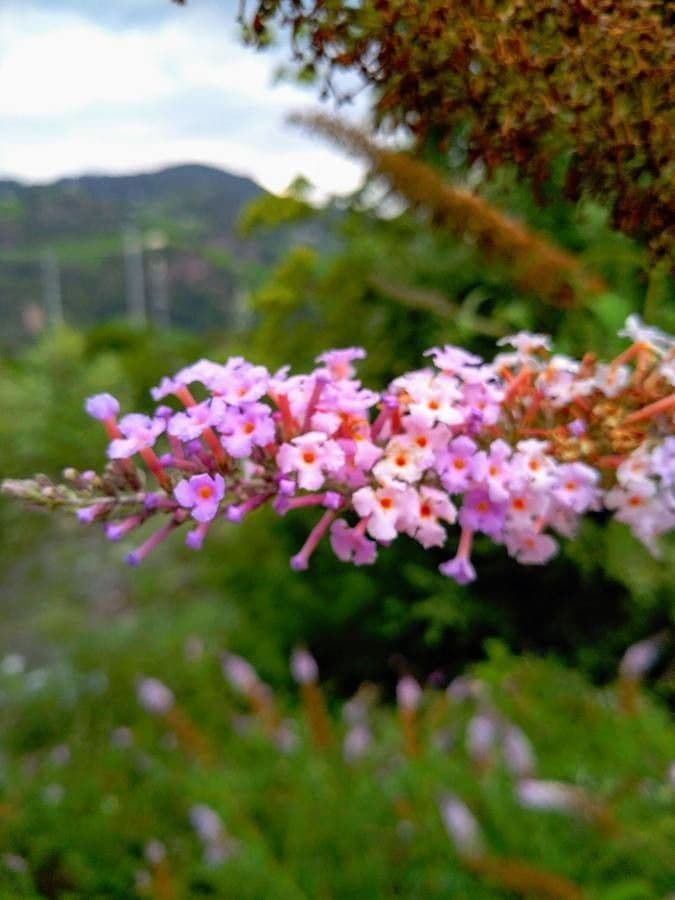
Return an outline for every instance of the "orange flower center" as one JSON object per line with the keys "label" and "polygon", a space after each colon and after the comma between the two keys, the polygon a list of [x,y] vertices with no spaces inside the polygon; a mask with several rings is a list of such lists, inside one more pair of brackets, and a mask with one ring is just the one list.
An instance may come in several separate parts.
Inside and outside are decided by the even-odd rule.
{"label": "orange flower center", "polygon": [[316,454],[311,451],[305,451],[302,455],[303,461],[307,464],[313,464],[316,460]]}

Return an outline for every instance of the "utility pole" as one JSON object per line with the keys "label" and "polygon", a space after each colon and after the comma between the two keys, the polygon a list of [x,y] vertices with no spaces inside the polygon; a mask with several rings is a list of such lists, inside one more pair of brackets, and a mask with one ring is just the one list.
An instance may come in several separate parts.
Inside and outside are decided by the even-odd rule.
{"label": "utility pole", "polygon": [[60,269],[57,256],[52,250],[46,250],[41,257],[41,269],[43,300],[48,320],[52,326],[60,326],[63,322],[63,311],[61,285]]}
{"label": "utility pole", "polygon": [[170,326],[169,270],[167,262],[161,251],[157,249],[151,256],[149,266],[149,272],[153,320],[156,328],[167,330]]}
{"label": "utility pole", "polygon": [[134,325],[141,328],[146,325],[146,308],[142,242],[137,229],[131,228],[125,233],[124,240],[125,286],[129,321]]}

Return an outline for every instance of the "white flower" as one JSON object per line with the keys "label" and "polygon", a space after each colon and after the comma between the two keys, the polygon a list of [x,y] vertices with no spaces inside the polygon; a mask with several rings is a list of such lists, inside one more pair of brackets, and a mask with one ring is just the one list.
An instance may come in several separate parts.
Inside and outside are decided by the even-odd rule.
{"label": "white flower", "polygon": [[623,329],[618,332],[619,336],[630,338],[633,342],[645,344],[660,354],[664,354],[669,350],[675,346],[675,339],[658,328],[644,324],[638,314],[632,314],[627,318]]}
{"label": "white flower", "polygon": [[413,483],[419,481],[425,467],[423,463],[423,456],[414,441],[406,436],[401,436],[390,440],[385,449],[385,454],[382,460],[375,465],[373,473],[380,483],[387,484],[393,480]]}

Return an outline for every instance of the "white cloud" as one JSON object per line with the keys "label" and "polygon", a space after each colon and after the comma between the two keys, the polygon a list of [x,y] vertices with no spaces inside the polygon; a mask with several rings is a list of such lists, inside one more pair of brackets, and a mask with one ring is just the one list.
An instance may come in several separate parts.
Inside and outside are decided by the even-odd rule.
{"label": "white cloud", "polygon": [[187,16],[176,6],[177,15],[142,28],[112,29],[75,13],[16,8],[11,6],[0,11],[0,31],[5,52],[0,61],[0,117],[3,123],[3,139],[0,145],[0,172],[25,179],[45,181],[68,173],[141,171],[181,162],[204,162],[252,176],[269,189],[279,190],[301,171],[323,192],[351,190],[358,182],[363,168],[310,138],[298,136],[282,125],[286,111],[307,106],[314,97],[291,84],[273,85],[273,72],[280,59],[239,45],[233,20],[203,8]]}

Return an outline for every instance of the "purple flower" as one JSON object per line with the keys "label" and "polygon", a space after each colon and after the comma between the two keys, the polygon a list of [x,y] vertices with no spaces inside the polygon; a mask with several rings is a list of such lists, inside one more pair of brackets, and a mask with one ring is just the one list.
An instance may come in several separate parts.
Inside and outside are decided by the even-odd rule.
{"label": "purple flower", "polygon": [[485,489],[476,489],[470,491],[465,495],[462,507],[459,514],[459,521],[462,527],[475,531],[481,531],[493,537],[498,536],[504,522],[506,507],[505,503],[495,503]]}
{"label": "purple flower", "polygon": [[76,515],[79,521],[84,524],[91,524],[109,509],[108,505],[104,503],[96,503],[95,505],[80,508],[76,510]]}
{"label": "purple flower", "polygon": [[476,571],[470,559],[459,555],[454,558],[443,563],[439,567],[439,571],[444,575],[452,578],[459,584],[464,585],[473,582],[476,578]]}
{"label": "purple flower", "polygon": [[439,566],[439,570],[442,574],[452,578],[459,584],[468,584],[476,579],[476,574],[475,569],[471,562],[470,556],[473,538],[473,532],[469,529],[463,526],[461,534],[456,556],[452,559],[447,561]]}
{"label": "purple flower", "polygon": [[443,486],[450,493],[459,493],[465,491],[472,484],[471,466],[477,447],[473,440],[464,436],[453,439],[448,448],[439,457],[438,465]]}
{"label": "purple flower", "polygon": [[165,429],[165,422],[160,419],[153,419],[143,414],[128,414],[119,421],[119,430],[124,435],[124,439],[116,439],[111,442],[108,449],[108,456],[112,459],[120,459],[129,457],[143,449],[151,447],[155,442],[157,438]]}
{"label": "purple flower", "polygon": [[186,534],[185,544],[192,549],[197,550],[201,549],[205,537],[211,521],[201,521],[197,527]]}
{"label": "purple flower", "polygon": [[88,414],[94,418],[104,421],[108,419],[113,419],[118,415],[120,407],[118,400],[108,393],[101,393],[88,398],[85,403],[85,409]]}
{"label": "purple flower", "polygon": [[192,517],[199,522],[208,522],[216,516],[219,503],[223,498],[225,491],[225,484],[222,475],[217,474],[213,477],[206,474],[201,474],[192,477],[188,480],[183,480],[177,484],[174,490],[174,494],[181,506],[191,510]]}

